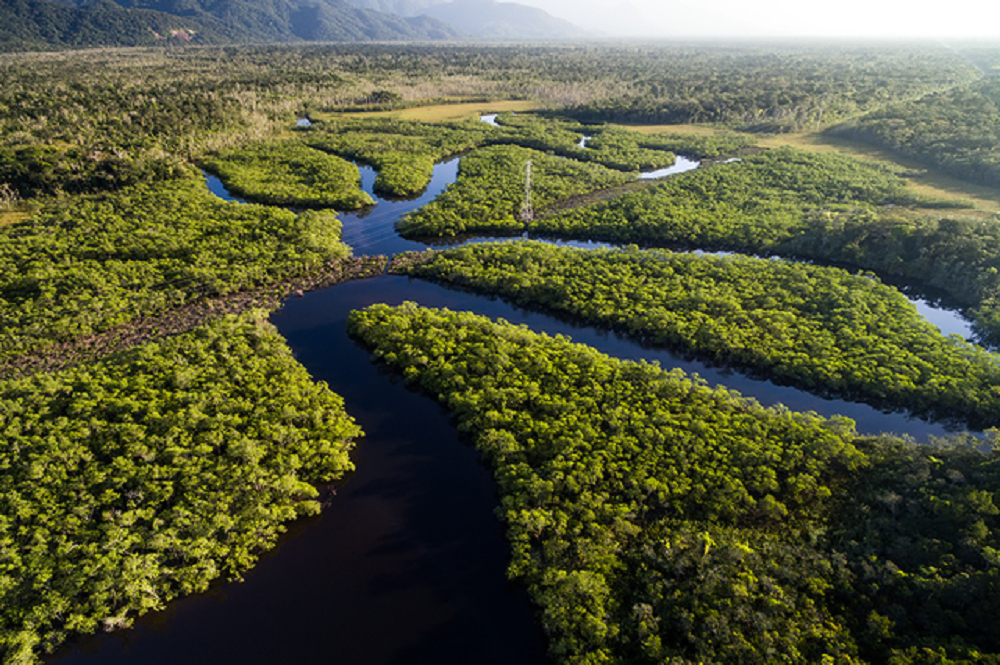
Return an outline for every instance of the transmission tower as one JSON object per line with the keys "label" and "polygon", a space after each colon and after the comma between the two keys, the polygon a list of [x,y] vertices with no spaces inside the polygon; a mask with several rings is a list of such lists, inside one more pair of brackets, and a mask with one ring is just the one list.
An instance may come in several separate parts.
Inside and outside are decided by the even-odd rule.
{"label": "transmission tower", "polygon": [[533,211],[531,187],[532,161],[528,159],[525,165],[525,193],[520,215],[522,221],[526,223],[533,221]]}

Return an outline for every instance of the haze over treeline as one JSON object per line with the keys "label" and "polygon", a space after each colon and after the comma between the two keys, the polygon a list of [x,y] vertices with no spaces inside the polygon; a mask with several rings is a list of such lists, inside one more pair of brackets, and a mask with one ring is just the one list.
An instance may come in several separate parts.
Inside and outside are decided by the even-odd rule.
{"label": "haze over treeline", "polygon": [[734,0],[660,2],[656,0],[518,0],[523,3],[544,9],[557,17],[569,20],[581,27],[607,36],[682,37],[702,37],[719,36],[752,38],[771,37],[853,37],[876,38],[958,37],[979,38],[1000,36],[1000,5],[970,0],[902,6],[898,2],[853,0],[831,4],[802,3],[791,0],[767,0],[763,2],[738,2]]}

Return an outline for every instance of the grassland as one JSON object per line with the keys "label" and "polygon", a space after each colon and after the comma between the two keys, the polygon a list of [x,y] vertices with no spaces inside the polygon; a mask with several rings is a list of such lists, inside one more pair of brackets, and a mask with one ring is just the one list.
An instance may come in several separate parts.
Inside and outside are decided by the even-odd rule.
{"label": "grassland", "polygon": [[414,107],[399,110],[343,113],[318,113],[312,114],[314,120],[320,121],[334,117],[391,117],[422,122],[447,122],[474,119],[484,114],[508,112],[523,112],[540,108],[540,102],[529,100],[508,100],[504,101],[449,103]]}
{"label": "grassland", "polygon": [[697,136],[710,136],[731,131],[724,128],[718,128],[713,126],[692,124],[655,124],[651,125],[643,124],[633,124],[627,123],[620,126],[638,133],[645,134],[671,133],[675,134]]}
{"label": "grassland", "polygon": [[12,224],[28,219],[31,215],[31,213],[25,212],[6,212],[0,211],[0,227]]}

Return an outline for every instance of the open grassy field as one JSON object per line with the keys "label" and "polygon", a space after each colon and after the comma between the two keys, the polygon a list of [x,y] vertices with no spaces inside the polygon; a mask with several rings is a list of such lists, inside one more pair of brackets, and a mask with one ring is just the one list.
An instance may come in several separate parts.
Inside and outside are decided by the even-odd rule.
{"label": "open grassy field", "polygon": [[686,135],[705,136],[730,131],[725,129],[707,125],[687,124],[665,124],[655,125],[623,124],[622,126],[630,130],[644,134],[667,133]]}
{"label": "open grassy field", "polygon": [[534,110],[540,107],[539,102],[528,100],[508,100],[504,101],[457,103],[415,107],[405,109],[389,111],[361,112],[340,114],[326,113],[320,113],[314,114],[316,120],[338,116],[361,117],[392,117],[423,122],[445,122],[475,118],[483,114],[511,111],[516,112]]}

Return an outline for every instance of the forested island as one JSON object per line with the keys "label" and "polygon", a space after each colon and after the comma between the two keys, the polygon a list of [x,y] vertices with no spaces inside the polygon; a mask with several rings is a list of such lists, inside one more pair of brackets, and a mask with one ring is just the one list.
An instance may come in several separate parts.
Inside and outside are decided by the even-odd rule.
{"label": "forested island", "polygon": [[[1000,447],[1000,220],[995,158],[1000,48],[971,45],[960,50],[928,44],[706,45],[375,45],[369,44],[146,48],[0,55],[0,663],[23,664],[77,657],[81,635],[128,632],[139,617],[252,574],[289,526],[336,506],[382,442],[362,433],[379,422],[320,378],[349,354],[305,349],[269,322],[308,296],[365,287],[336,325],[373,364],[377,387],[404,381],[431,412],[446,409],[455,433],[472,447],[493,478],[488,500],[503,525],[507,574],[544,638],[538,657],[554,663],[1000,663]],[[718,386],[671,366],[612,357],[585,345],[472,312],[399,303],[406,285],[484,309],[493,301],[554,321],[720,369]],[[926,436],[867,429],[835,411],[839,403],[906,415]],[[808,407],[797,411],[724,385],[726,375],[794,391]],[[970,322],[968,338],[943,334],[915,308],[928,300]],[[391,239],[394,255],[371,254],[343,242],[349,231]],[[399,546],[435,561],[438,553],[393,515]],[[298,324],[324,349],[324,313],[318,304]],[[210,176],[241,201],[223,200],[205,185]],[[408,209],[399,219],[380,220],[387,201]],[[438,165],[457,161],[452,178],[439,184]],[[359,640],[379,641],[384,624],[360,631]],[[397,500],[421,492],[382,483]],[[384,572],[368,590],[392,594]],[[444,619],[430,633],[449,639]]]}

